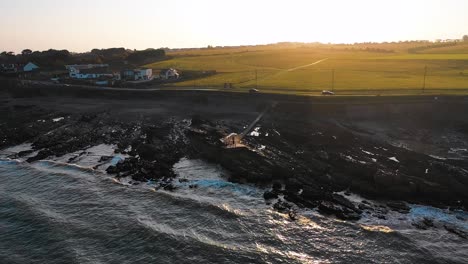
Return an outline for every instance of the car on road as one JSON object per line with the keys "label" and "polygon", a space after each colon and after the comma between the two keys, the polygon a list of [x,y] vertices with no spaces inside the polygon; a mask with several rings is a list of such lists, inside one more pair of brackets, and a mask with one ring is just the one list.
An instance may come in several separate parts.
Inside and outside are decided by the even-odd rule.
{"label": "car on road", "polygon": [[327,90],[323,90],[322,93],[322,95],[335,95],[335,93],[331,91]]}
{"label": "car on road", "polygon": [[249,90],[249,93],[253,94],[258,93],[260,92],[258,91],[260,90],[253,88]]}

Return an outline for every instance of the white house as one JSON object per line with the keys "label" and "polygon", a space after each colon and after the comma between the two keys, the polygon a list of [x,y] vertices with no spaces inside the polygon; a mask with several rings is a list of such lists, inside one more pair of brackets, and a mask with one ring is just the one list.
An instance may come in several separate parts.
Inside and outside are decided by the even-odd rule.
{"label": "white house", "polygon": [[135,81],[152,80],[154,76],[153,75],[152,69],[142,68],[141,69],[137,69],[131,70],[132,69],[122,71],[123,78],[127,80],[128,81]]}
{"label": "white house", "polygon": [[[70,78],[81,79],[91,79],[98,78],[104,75],[108,76],[109,75],[108,70],[108,64],[88,64],[84,65],[66,65],[65,67],[69,72],[69,74]],[[99,69],[97,70],[89,71],[92,69]]]}
{"label": "white house", "polygon": [[153,76],[152,69],[148,69],[144,68],[142,69],[136,69],[135,72],[135,80],[149,80],[153,79]]}
{"label": "white house", "polygon": [[104,77],[109,78],[113,78],[114,74],[110,71],[108,67],[94,67],[96,68],[86,69],[82,69],[77,73],[74,74],[74,78],[81,79],[96,79]]}
{"label": "white house", "polygon": [[31,62],[30,62],[24,66],[23,69],[24,72],[30,72],[40,69],[38,68],[40,67],[35,64]]}
{"label": "white house", "polygon": [[20,65],[14,64],[1,64],[0,67],[0,72],[12,73],[16,73],[16,72],[20,71]]}
{"label": "white house", "polygon": [[167,80],[170,79],[178,79],[180,76],[176,69],[171,68],[170,69],[164,70],[161,71],[160,75],[161,79]]}

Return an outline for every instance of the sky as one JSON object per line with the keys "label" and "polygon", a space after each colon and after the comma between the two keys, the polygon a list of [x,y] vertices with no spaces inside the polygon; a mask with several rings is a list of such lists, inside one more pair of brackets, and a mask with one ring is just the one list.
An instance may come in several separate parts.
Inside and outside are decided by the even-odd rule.
{"label": "sky", "polygon": [[0,51],[10,51],[19,52],[26,48],[34,50],[61,49],[77,52],[89,51],[94,48],[124,47],[131,49],[140,49],[166,47],[173,48],[249,45],[283,42],[312,42],[335,43],[376,42],[408,40],[428,40],[460,38],[468,32],[468,0],[257,0],[82,0],[0,0],[0,12],[2,16],[2,23],[0,27]]}

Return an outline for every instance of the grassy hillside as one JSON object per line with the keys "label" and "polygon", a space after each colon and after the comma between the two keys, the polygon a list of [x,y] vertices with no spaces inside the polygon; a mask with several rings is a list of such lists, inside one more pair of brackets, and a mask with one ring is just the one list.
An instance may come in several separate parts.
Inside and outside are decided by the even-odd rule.
{"label": "grassy hillside", "polygon": [[[234,84],[235,89],[242,91],[258,86],[259,89],[280,92],[304,93],[326,89],[332,89],[333,71],[335,83],[333,87],[335,91],[363,90],[383,90],[387,89],[398,90],[419,90],[423,87],[425,66],[427,68],[426,89],[468,89],[468,53],[463,51],[467,45],[459,45],[448,47],[426,48],[428,43],[410,43],[390,44],[383,44],[335,45],[274,45],[250,47],[191,50],[169,53],[172,59],[147,65],[155,70],[172,67],[181,70],[203,71],[216,70],[218,74],[203,79],[183,81],[172,85],[180,87],[213,87],[222,88],[224,83],[229,82]],[[416,54],[408,52],[415,49],[418,45],[426,47]]]}

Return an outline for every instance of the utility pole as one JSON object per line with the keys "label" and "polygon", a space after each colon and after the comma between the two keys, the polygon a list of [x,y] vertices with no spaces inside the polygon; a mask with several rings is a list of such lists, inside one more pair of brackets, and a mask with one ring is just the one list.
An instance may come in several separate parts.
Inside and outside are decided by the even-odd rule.
{"label": "utility pole", "polygon": [[332,91],[331,89],[332,93],[334,91],[335,81],[335,69],[332,69]]}
{"label": "utility pole", "polygon": [[422,88],[423,93],[425,92],[426,84],[427,70],[427,64],[425,67],[424,74],[423,89]]}
{"label": "utility pole", "polygon": [[258,77],[257,68],[255,71],[255,85],[256,83],[255,88],[258,89]]}

